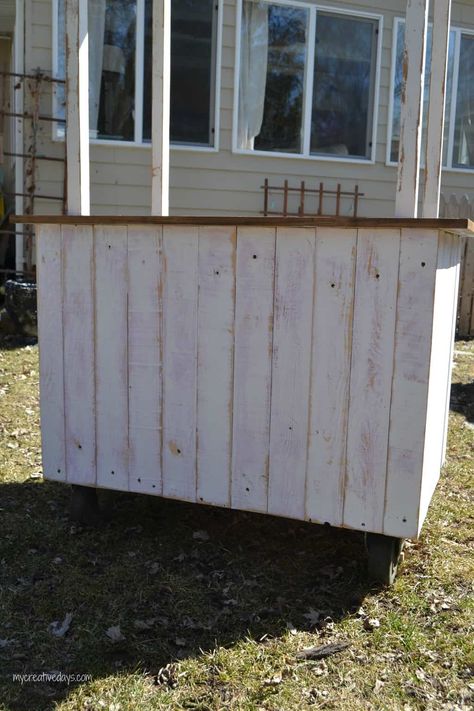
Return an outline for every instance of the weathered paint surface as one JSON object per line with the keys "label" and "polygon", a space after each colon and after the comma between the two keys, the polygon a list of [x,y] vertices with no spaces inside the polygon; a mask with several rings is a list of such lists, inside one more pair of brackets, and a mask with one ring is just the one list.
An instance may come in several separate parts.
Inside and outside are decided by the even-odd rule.
{"label": "weathered paint surface", "polygon": [[169,144],[170,122],[170,83],[171,27],[171,0],[153,0],[152,41],[152,172],[151,199],[151,215],[169,215]]}
{"label": "weathered paint surface", "polygon": [[395,216],[400,217],[417,217],[419,190],[419,171],[420,167],[423,113],[423,104],[429,0],[408,0],[406,14],[405,46],[403,60],[403,85],[401,97],[400,134],[400,149],[395,207]]}
{"label": "weathered paint surface", "polygon": [[434,490],[439,477],[440,469],[444,461],[449,404],[450,379],[452,363],[453,343],[454,325],[456,314],[455,298],[459,274],[460,250],[460,240],[450,234],[440,232],[439,239],[434,304],[428,397],[420,505],[420,527],[425,516]]}
{"label": "weathered paint surface", "polygon": [[450,29],[451,7],[451,0],[434,0],[434,13],[432,29],[432,57],[430,75],[430,99],[428,109],[427,132],[427,143],[424,190],[423,195],[423,217],[438,217],[439,213],[444,130],[445,112],[445,104],[448,64],[448,50]]}
{"label": "weathered paint surface", "polygon": [[66,90],[66,118],[67,122],[66,143],[68,158],[66,168],[67,190],[67,208],[70,215],[90,215],[90,176],[89,153],[89,79],[87,2],[83,0],[65,0],[66,20],[66,73],[67,77]]}
{"label": "weathered paint surface", "polygon": [[442,465],[460,244],[459,236],[425,228],[394,228],[153,225],[128,225],[118,226],[41,225],[38,248],[42,431],[44,472],[47,478],[262,512],[405,537],[417,536]]}

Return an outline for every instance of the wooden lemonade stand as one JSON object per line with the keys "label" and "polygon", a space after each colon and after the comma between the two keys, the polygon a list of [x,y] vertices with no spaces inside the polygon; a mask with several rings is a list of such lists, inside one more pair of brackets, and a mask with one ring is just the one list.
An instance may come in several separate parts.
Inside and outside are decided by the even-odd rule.
{"label": "wooden lemonade stand", "polygon": [[130,491],[350,528],[367,533],[370,574],[386,584],[393,580],[402,540],[419,535],[445,456],[461,235],[472,232],[470,221],[438,219],[444,95],[450,2],[436,0],[427,156],[422,218],[417,218],[427,0],[409,1],[406,22],[405,88],[396,217],[383,219],[168,217],[169,1],[154,0],[153,149],[152,217],[89,217],[87,58],[81,38],[86,2],[71,0],[67,3],[68,63],[68,216],[15,218],[37,225],[41,415],[44,475],[48,479],[73,484],[73,505],[84,514],[93,506],[96,487]]}

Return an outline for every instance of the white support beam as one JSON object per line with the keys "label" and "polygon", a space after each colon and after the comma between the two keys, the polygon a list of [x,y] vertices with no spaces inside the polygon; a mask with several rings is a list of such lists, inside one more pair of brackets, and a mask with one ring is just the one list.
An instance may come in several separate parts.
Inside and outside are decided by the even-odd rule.
{"label": "white support beam", "polygon": [[90,215],[90,177],[89,154],[89,69],[87,0],[65,0],[66,16],[66,134],[67,160],[67,214],[78,215]]}
{"label": "white support beam", "polygon": [[424,83],[428,21],[429,0],[408,0],[407,5],[405,28],[405,46],[403,58],[403,75],[404,85],[402,91],[401,106],[400,142],[395,211],[395,217],[417,217],[418,211],[419,183],[419,174],[421,151]]}
{"label": "white support beam", "polygon": [[425,179],[423,201],[422,216],[428,218],[435,218],[439,216],[444,129],[446,85],[447,79],[449,39],[450,30],[451,0],[434,0],[430,89],[430,98],[428,116]]}
{"label": "white support beam", "polygon": [[165,216],[169,214],[169,150],[170,94],[170,61],[171,39],[171,0],[153,0],[153,44],[152,59],[153,63],[152,78],[152,188],[151,215]]}

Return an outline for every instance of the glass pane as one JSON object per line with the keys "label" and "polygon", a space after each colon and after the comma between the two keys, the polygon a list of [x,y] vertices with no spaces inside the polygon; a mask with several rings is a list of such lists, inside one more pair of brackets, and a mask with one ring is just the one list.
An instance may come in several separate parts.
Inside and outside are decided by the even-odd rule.
{"label": "glass pane", "polygon": [[456,38],[455,32],[451,30],[448,52],[448,65],[446,91],[445,105],[446,109],[445,114],[444,137],[443,148],[443,165],[446,165],[448,161],[448,147],[451,122],[451,109],[453,89],[454,61]]}
{"label": "glass pane", "polygon": [[[395,76],[393,103],[392,141],[390,158],[392,162],[398,162],[400,134],[400,124],[402,80],[402,66],[404,46],[404,22],[398,23],[396,55]],[[443,156],[443,164],[446,164],[450,124],[450,111],[453,81],[453,75],[455,44],[455,32],[451,30],[450,35],[448,54],[448,70],[445,102],[447,107],[445,118]],[[431,57],[432,27],[429,26],[427,36],[427,48],[425,74],[423,123],[422,152],[421,158],[423,164],[426,156],[426,134],[430,91],[429,87],[431,68]]]}
{"label": "glass pane", "polygon": [[[170,140],[175,143],[187,143],[207,146],[213,143],[212,132],[214,98],[213,89],[214,80],[213,67],[214,5],[211,0],[172,0],[171,57]],[[144,140],[151,140],[151,112],[152,0],[146,0],[145,35],[144,107],[143,136]]]}
{"label": "glass pane", "polygon": [[[129,0],[107,0],[104,7],[104,0],[89,0],[90,88],[90,106],[91,131],[96,130],[99,138],[134,141],[135,54],[136,42],[136,3]],[[95,108],[97,116],[91,114]],[[100,95],[97,95],[100,83]]]}
{"label": "glass pane", "polygon": [[453,167],[474,168],[474,85],[473,81],[474,71],[474,36],[462,35],[461,39],[459,69],[458,87],[456,108],[455,131]]}
{"label": "glass pane", "polygon": [[258,2],[245,2],[243,7],[242,24],[239,99],[239,146],[243,148],[298,153],[302,152],[302,129],[304,82],[306,56],[307,28],[309,14],[307,10]]}
{"label": "glass pane", "polygon": [[[135,52],[136,2],[128,0],[89,0],[88,7],[89,42],[89,117],[91,137],[130,141],[134,139]],[[65,27],[64,0],[58,0],[58,77],[65,77]],[[65,86],[57,85],[55,115],[60,118],[65,116]]]}
{"label": "glass pane", "polygon": [[[454,63],[455,43],[455,32],[451,31],[448,49],[448,66],[446,90],[445,101],[445,120],[443,134],[443,165],[446,165],[447,160],[450,125],[450,112],[452,92]],[[431,67],[432,55],[432,27],[429,26],[427,36],[427,45],[424,94],[423,119],[421,161],[423,166],[425,164],[426,156],[427,130],[428,124],[428,116],[430,93]],[[398,152],[395,160],[398,161]]]}
{"label": "glass pane", "polygon": [[361,157],[369,157],[372,126],[374,74],[375,64],[376,25],[375,21],[318,12],[316,24],[316,51],[314,75],[311,133],[311,153],[331,154]]}

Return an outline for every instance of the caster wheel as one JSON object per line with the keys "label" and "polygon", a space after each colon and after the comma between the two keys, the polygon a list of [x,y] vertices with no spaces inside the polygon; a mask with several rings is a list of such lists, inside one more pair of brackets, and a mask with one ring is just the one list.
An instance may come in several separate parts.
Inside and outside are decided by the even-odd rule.
{"label": "caster wheel", "polygon": [[401,553],[403,545],[403,539],[372,533],[367,533],[365,539],[368,556],[368,575],[370,580],[376,583],[386,586],[392,585],[396,576]]}
{"label": "caster wheel", "polygon": [[71,519],[78,524],[91,526],[97,525],[101,519],[97,496],[97,492],[95,488],[88,487],[77,485],[73,485],[71,489],[70,512]]}

